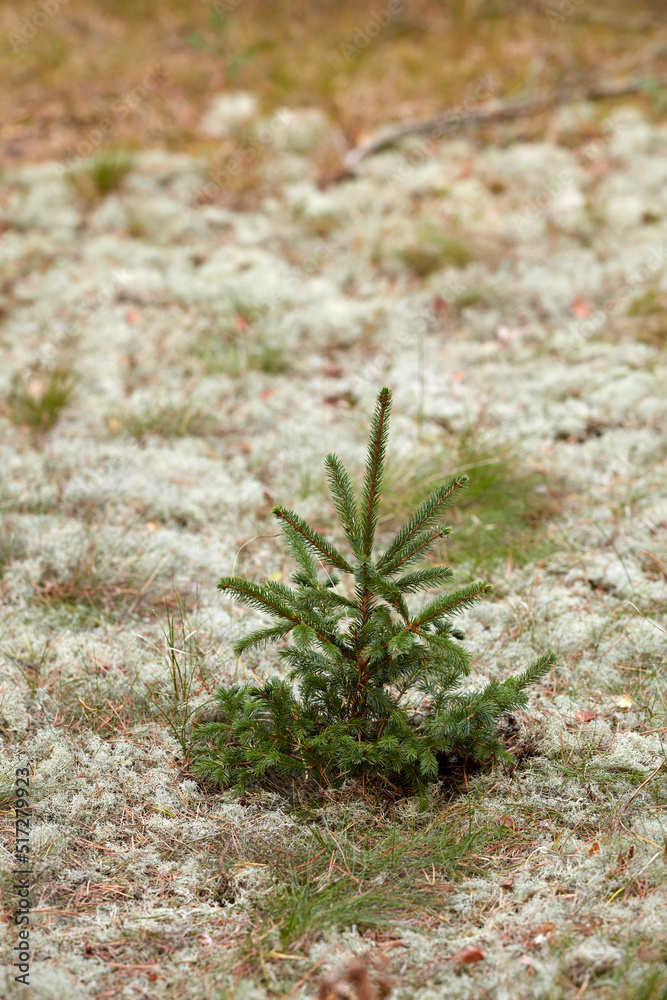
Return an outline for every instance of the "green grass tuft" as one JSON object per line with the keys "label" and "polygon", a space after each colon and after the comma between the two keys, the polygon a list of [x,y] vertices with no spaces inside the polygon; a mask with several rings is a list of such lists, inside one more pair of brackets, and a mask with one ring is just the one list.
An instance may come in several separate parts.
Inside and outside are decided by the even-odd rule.
{"label": "green grass tuft", "polygon": [[206,376],[223,374],[233,378],[255,370],[270,375],[286,373],[292,365],[283,346],[263,332],[253,327],[254,318],[247,318],[243,312],[237,312],[234,320],[209,327],[190,343],[188,353],[199,360],[201,373]]}
{"label": "green grass tuft", "polygon": [[102,152],[84,165],[71,170],[68,175],[69,182],[78,195],[87,203],[91,205],[119,189],[124,179],[132,170],[134,163],[133,157],[125,151]]}
{"label": "green grass tuft", "polygon": [[140,442],[148,435],[153,435],[168,439],[190,436],[202,436],[211,430],[214,425],[213,417],[187,402],[182,404],[163,403],[152,407],[146,406],[128,413],[121,418],[111,417],[109,422],[120,419],[120,427]]}
{"label": "green grass tuft", "polygon": [[627,315],[632,321],[632,333],[635,339],[644,344],[663,350],[667,347],[667,294],[656,288],[651,288],[635,298],[630,305],[627,311]]}
{"label": "green grass tuft", "polygon": [[472,251],[459,239],[443,235],[430,225],[418,233],[415,241],[399,250],[398,255],[415,276],[422,278],[447,266],[463,268],[473,259]]}
{"label": "green grass tuft", "polygon": [[629,306],[627,314],[631,317],[645,317],[659,315],[663,315],[667,310],[667,306],[664,301],[663,297],[658,289],[650,289],[635,298]]}
{"label": "green grass tuft", "polygon": [[27,553],[27,543],[24,535],[17,526],[15,520],[5,517],[0,525],[0,578],[1,580],[6,567],[16,560],[19,560],[25,557]]}
{"label": "green grass tuft", "polygon": [[489,862],[479,851],[512,835],[508,829],[490,825],[473,827],[473,817],[467,805],[455,804],[423,818],[414,814],[402,818],[386,809],[367,810],[363,820],[346,815],[331,819],[329,806],[306,811],[299,821],[299,835],[288,844],[278,845],[250,832],[225,853],[221,892],[229,900],[234,900],[234,875],[245,863],[264,871],[270,889],[253,900],[252,929],[241,950],[247,960],[257,953],[257,941],[265,941],[264,947],[295,950],[327,930],[378,929],[413,919],[415,911],[428,920],[438,921],[447,907],[447,894],[466,877],[480,874]]}
{"label": "green grass tuft", "polygon": [[356,926],[369,928],[390,925],[418,909],[435,912],[442,906],[453,879],[459,879],[470,865],[469,859],[484,837],[480,833],[463,835],[437,818],[422,831],[398,826],[367,832],[337,830],[335,835],[327,829],[310,828],[312,838],[307,857],[290,858],[285,852],[276,853],[273,872],[275,889],[262,907],[261,918],[278,931],[281,947],[289,947],[308,933]]}
{"label": "green grass tuft", "polygon": [[542,473],[525,466],[509,446],[492,447],[469,433],[455,443],[453,451],[428,459],[407,472],[401,464],[389,465],[389,484],[385,506],[389,508],[380,522],[381,530],[389,532],[401,521],[407,512],[427,495],[434,482],[451,472],[465,472],[469,478],[468,488],[451,512],[452,533],[442,543],[448,562],[464,564],[476,573],[491,572],[501,564],[523,565],[547,555],[555,547],[555,539],[549,529],[558,513],[564,485],[551,481]]}
{"label": "green grass tuft", "polygon": [[193,730],[202,707],[200,697],[203,692],[210,693],[208,671],[206,667],[206,653],[200,642],[198,621],[189,618],[184,598],[177,590],[173,589],[174,606],[171,608],[165,595],[166,624],[162,624],[163,654],[167,669],[168,684],[161,680],[148,683],[148,695],[157,715],[168,727],[180,745],[185,759],[189,754]]}
{"label": "green grass tuft", "polygon": [[18,426],[26,426],[36,432],[47,432],[58,422],[62,412],[70,401],[76,380],[75,374],[69,365],[62,363],[47,372],[34,372],[28,380],[18,375],[12,380],[9,401],[9,412],[12,422]]}

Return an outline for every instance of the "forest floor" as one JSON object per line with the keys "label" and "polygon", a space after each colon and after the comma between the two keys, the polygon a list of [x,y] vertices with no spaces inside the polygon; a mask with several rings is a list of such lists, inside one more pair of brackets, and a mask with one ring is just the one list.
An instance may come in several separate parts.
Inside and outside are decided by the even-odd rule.
{"label": "forest floor", "polygon": [[[72,155],[72,136],[43,129],[3,171],[0,193],[1,430],[0,543],[0,723],[2,739],[2,945],[8,956],[15,946],[14,819],[16,769],[30,771],[32,880],[31,993],[35,1000],[314,997],[323,977],[361,954],[379,993],[387,975],[397,999],[661,998],[667,995],[667,785],[665,769],[667,540],[667,136],[662,91],[612,104],[580,101],[533,119],[435,139],[412,138],[362,161],[351,176],[334,180],[342,149],[361,135],[326,102],[263,91],[245,78],[232,103],[207,94],[186,137],[168,144],[162,133]],[[379,530],[388,536],[435,481],[465,469],[472,480],[439,556],[452,563],[459,586],[480,576],[494,583],[494,595],[462,617],[476,685],[517,672],[551,648],[559,663],[504,728],[519,763],[443,776],[422,812],[416,799],[383,801],[354,786],[295,804],[259,789],[238,797],[196,781],[188,765],[193,722],[206,716],[217,685],[278,671],[271,649],[235,659],[230,644],[261,620],[225,600],[214,588],[221,575],[282,579],[292,573],[270,510],[277,502],[296,509],[325,532],[337,530],[324,484],[323,455],[333,450],[359,475],[375,396],[383,384],[394,389],[387,490]],[[479,63],[456,99],[469,110],[506,93],[504,79]],[[21,996],[9,962],[0,975],[2,996]],[[141,114],[158,105],[160,81],[146,85]],[[93,143],[98,110],[78,138]],[[378,102],[363,129],[383,124]],[[435,110],[417,94],[409,112]]]}

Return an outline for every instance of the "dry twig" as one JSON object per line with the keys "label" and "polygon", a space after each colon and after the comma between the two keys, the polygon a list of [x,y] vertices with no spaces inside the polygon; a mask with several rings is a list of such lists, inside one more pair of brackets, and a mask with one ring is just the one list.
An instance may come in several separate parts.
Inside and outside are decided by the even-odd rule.
{"label": "dry twig", "polygon": [[451,111],[420,120],[382,127],[348,151],[343,158],[343,172],[339,179],[352,176],[357,166],[366,158],[410,136],[428,136],[434,138],[441,138],[466,128],[529,117],[554,107],[576,101],[597,100],[627,96],[638,93],[651,87],[667,87],[667,78],[660,77],[652,78],[640,77],[608,84],[598,84],[588,87],[571,87],[538,97],[505,102],[493,99],[465,112]]}

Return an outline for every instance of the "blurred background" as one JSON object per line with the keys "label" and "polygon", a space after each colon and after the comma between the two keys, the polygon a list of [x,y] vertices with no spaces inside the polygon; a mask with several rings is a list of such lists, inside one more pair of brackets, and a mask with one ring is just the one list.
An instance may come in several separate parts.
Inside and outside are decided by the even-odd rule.
{"label": "blurred background", "polygon": [[[257,0],[165,0],[161,3],[136,0],[5,0],[0,13],[2,88],[0,119],[0,157],[11,164],[71,156],[71,147],[85,133],[101,126],[102,138],[95,151],[153,146],[196,152],[217,146],[215,138],[202,133],[201,119],[211,96],[228,90],[253,92],[264,115],[281,106],[319,106],[339,129],[338,145],[353,145],[369,131],[386,122],[420,116],[458,104],[478,79],[492,73],[499,99],[631,75],[651,76],[667,69],[667,9],[661,0],[615,0],[602,4],[586,0],[456,0],[449,2],[384,0],[361,5],[353,0],[268,3]],[[148,80],[159,80],[159,99],[133,103],[132,93]],[[665,113],[664,98],[649,87],[640,99],[655,116]],[[520,138],[534,138],[545,123],[540,117],[521,122]],[[112,103],[125,101],[125,111],[109,117]],[[324,161],[323,174],[333,167]]]}

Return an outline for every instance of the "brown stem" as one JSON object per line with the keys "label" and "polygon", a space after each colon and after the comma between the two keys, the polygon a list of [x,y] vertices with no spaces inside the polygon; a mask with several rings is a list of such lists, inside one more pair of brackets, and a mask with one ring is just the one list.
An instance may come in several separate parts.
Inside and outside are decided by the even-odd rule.
{"label": "brown stem", "polygon": [[361,635],[370,618],[370,613],[372,609],[372,596],[368,587],[364,585],[362,589],[361,599],[359,603],[360,619],[359,628],[357,634],[356,652],[357,674],[358,674],[355,689],[351,697],[347,699],[346,706],[346,710],[349,715],[353,715],[357,707],[357,703],[358,695],[362,686],[366,679],[366,670],[368,666],[368,661],[360,658]]}

